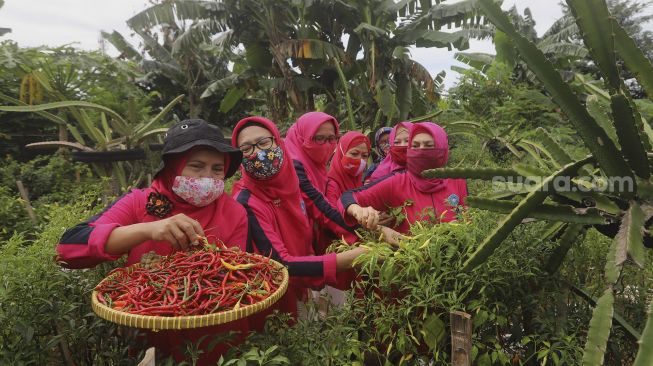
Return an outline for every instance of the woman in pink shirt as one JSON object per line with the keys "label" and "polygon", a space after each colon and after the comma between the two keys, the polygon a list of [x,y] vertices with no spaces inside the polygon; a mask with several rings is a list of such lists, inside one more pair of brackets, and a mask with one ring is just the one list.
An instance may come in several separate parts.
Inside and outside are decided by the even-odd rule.
{"label": "woman in pink shirt", "polygon": [[394,228],[401,233],[408,233],[411,224],[417,221],[448,222],[456,219],[456,210],[464,204],[464,198],[468,195],[465,180],[461,179],[453,179],[425,178],[420,174],[425,170],[446,166],[449,154],[448,139],[444,130],[436,124],[429,122],[414,124],[409,136],[409,147],[407,151],[407,171],[397,173],[385,179],[374,182],[355,190],[344,193],[341,199],[340,208],[348,222],[357,221],[366,228],[373,228],[378,224],[379,216],[379,211],[384,211],[389,207],[395,208],[404,206],[406,220]]}
{"label": "woman in pink shirt", "polygon": [[198,241],[198,236],[207,236],[213,241],[218,240],[229,246],[241,247],[244,251],[247,234],[247,222],[245,210],[228,195],[223,194],[225,179],[231,177],[239,167],[242,156],[241,152],[227,144],[218,128],[200,120],[185,120],[172,127],[167,133],[162,157],[164,166],[156,175],[150,187],[143,189],[134,189],[119,199],[99,214],[65,232],[57,247],[60,262],[68,268],[90,268],[104,261],[117,259],[127,254],[127,266],[139,262],[142,255],[151,251],[161,255],[167,255],[177,250],[187,249],[191,243]]}
{"label": "woman in pink shirt", "polygon": [[[134,189],[119,199],[99,214],[65,232],[57,246],[57,251],[63,266],[70,268],[90,268],[104,261],[115,260],[127,254],[127,266],[139,262],[142,255],[151,251],[161,255],[168,255],[178,250],[185,250],[201,236],[207,236],[210,242],[221,242],[230,247],[238,247],[245,251],[248,232],[247,215],[244,208],[228,195],[224,194],[224,179],[231,177],[239,167],[242,159],[242,153],[229,145],[218,128],[202,120],[183,120],[171,128],[166,135],[163,153],[163,168],[157,173],[151,186],[145,189]],[[164,354],[172,354],[178,362],[184,359],[185,342],[197,342],[204,337],[201,346],[204,350],[199,365],[215,364],[221,354],[229,348],[227,344],[217,345],[211,353],[206,348],[212,338],[204,336],[230,331],[239,331],[240,335],[232,344],[242,341],[249,329],[248,321],[244,319],[223,325],[190,330],[146,332],[148,343]]]}
{"label": "woman in pink shirt", "polygon": [[327,174],[327,166],[334,152],[339,136],[339,130],[338,121],[331,115],[321,112],[309,112],[301,116],[297,120],[289,129],[284,140],[289,155],[299,180],[299,186],[313,230],[314,246],[317,254],[323,254],[326,248],[333,240],[344,237],[347,242],[353,242],[358,239],[354,232],[356,226],[347,225],[336,207],[330,204],[326,197]]}
{"label": "woman in pink shirt", "polygon": [[[290,276],[290,284],[286,295],[279,303],[279,309],[296,315],[298,301],[304,300],[307,288],[320,288],[327,284],[335,284],[338,272],[351,268],[352,260],[365,251],[361,247],[342,253],[316,256],[313,247],[313,233],[300,188],[300,183],[287,148],[274,123],[264,117],[249,117],[242,120],[236,125],[232,137],[232,145],[237,147],[243,152],[243,178],[238,184],[234,194],[247,211],[250,230],[250,239],[247,250],[271,257],[287,265]],[[252,326],[261,328],[263,320],[259,318],[259,324]]]}
{"label": "woman in pink shirt", "polygon": [[337,207],[341,194],[346,191],[362,186],[363,175],[370,155],[371,148],[369,138],[358,131],[351,131],[343,135],[337,145],[335,154],[333,158],[329,169],[325,196],[327,200],[333,207]]}

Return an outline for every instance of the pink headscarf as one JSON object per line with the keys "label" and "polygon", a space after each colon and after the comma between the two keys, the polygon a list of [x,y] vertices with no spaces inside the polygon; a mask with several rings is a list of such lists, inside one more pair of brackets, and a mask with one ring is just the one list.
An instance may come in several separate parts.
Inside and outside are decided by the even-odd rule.
{"label": "pink headscarf", "polygon": [[240,189],[245,188],[252,192],[257,197],[268,204],[274,212],[276,218],[280,228],[280,233],[288,250],[291,255],[308,255],[304,244],[306,235],[310,235],[311,231],[307,218],[302,207],[302,200],[299,182],[291,161],[288,157],[287,147],[282,140],[279,132],[274,122],[263,117],[253,116],[240,120],[234,129],[232,137],[232,146],[237,146],[238,135],[246,124],[253,122],[268,130],[273,136],[277,145],[281,147],[284,157],[281,168],[278,174],[269,180],[259,180],[251,176],[242,168],[243,177],[239,183]]}
{"label": "pink headscarf", "polygon": [[335,128],[336,135],[339,135],[339,122],[332,116],[322,112],[308,112],[297,119],[287,132],[285,140],[287,150],[289,151],[292,159],[299,160],[303,165],[309,180],[320,193],[324,194],[326,189],[327,175],[327,168],[328,158],[323,161],[318,161],[319,157],[332,154],[335,149],[335,145],[327,143],[320,145],[315,144],[312,139],[321,125],[326,122],[332,122]]}
{"label": "pink headscarf", "polygon": [[[447,186],[447,180],[439,178],[425,178],[420,174],[411,170],[411,155],[416,152],[420,152],[423,158],[430,158],[432,163],[430,168],[441,167],[447,164],[449,153],[448,136],[442,127],[432,122],[423,122],[414,125],[410,132],[409,139],[409,148],[407,156],[408,174],[409,178],[418,190],[422,192],[431,193],[439,191],[443,189]],[[432,136],[434,140],[434,148],[428,149],[411,149],[413,139],[416,135],[421,133],[426,133]]]}
{"label": "pink headscarf", "polygon": [[[371,180],[375,180],[391,173],[397,170],[404,169],[405,165],[401,165],[392,159],[392,156],[389,152],[384,159],[379,165],[376,169],[371,177]],[[394,146],[394,141],[398,130],[403,127],[408,130],[409,135],[413,126],[413,123],[405,121],[397,124],[390,133],[389,138],[389,142],[391,146]]]}
{"label": "pink headscarf", "polygon": [[362,143],[367,145],[369,151],[371,148],[369,138],[358,131],[350,131],[343,135],[343,137],[339,140],[337,148],[328,173],[328,177],[336,182],[340,188],[340,192],[344,192],[361,186],[362,184],[363,172],[357,176],[354,177],[346,172],[341,161],[348,150]]}

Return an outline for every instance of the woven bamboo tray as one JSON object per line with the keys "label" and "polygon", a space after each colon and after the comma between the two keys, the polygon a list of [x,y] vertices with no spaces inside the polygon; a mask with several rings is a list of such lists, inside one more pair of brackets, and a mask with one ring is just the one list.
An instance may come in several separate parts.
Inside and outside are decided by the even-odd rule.
{"label": "woven bamboo tray", "polygon": [[[245,305],[237,309],[204,315],[168,317],[160,316],[148,316],[135,314],[119,311],[100,303],[97,299],[97,291],[94,290],[92,294],[92,310],[100,317],[114,323],[130,327],[148,329],[156,331],[174,329],[172,330],[188,329],[204,327],[223,324],[247,317],[262,311],[268,308],[277,302],[285,293],[288,287],[289,275],[286,267],[275,261],[270,259],[270,262],[282,270],[283,278],[279,288],[263,301],[250,305]],[[113,276],[109,276],[100,283],[109,280]]]}

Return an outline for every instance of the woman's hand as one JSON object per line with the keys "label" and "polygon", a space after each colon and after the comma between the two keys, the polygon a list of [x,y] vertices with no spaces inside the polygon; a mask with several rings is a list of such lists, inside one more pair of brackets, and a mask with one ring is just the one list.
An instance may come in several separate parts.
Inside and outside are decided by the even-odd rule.
{"label": "woman's hand", "polygon": [[362,207],[356,204],[351,204],[347,209],[347,213],[356,219],[360,225],[367,229],[373,230],[377,228],[379,221],[379,212],[371,207]]}
{"label": "woman's hand", "polygon": [[381,212],[379,216],[379,225],[382,226],[386,226],[391,227],[395,225],[396,219],[395,217],[391,215],[386,212]]}
{"label": "woman's hand", "polygon": [[337,273],[352,268],[353,262],[356,258],[362,254],[367,253],[368,249],[361,247],[355,247],[342,253],[338,253],[336,257],[336,267]]}
{"label": "woman's hand", "polygon": [[176,250],[185,250],[189,247],[190,243],[197,241],[198,236],[205,236],[202,228],[199,222],[183,214],[177,214],[177,215],[161,220],[149,223],[151,232],[151,239],[157,241],[168,241]]}
{"label": "woman's hand", "polygon": [[403,235],[391,228],[379,225],[379,229],[383,236],[383,240],[388,243],[396,247],[399,245],[399,241],[403,238]]}

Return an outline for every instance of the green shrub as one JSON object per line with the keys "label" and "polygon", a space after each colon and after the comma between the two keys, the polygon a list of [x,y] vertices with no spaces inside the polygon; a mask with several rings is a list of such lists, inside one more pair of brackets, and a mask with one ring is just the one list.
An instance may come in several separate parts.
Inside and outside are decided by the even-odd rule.
{"label": "green shrub", "polygon": [[[544,365],[575,365],[580,363],[592,308],[587,302],[570,291],[569,282],[579,283],[578,278],[584,275],[584,284],[595,294],[602,289],[601,276],[586,275],[604,261],[603,250],[610,241],[593,231],[574,246],[573,252],[558,274],[552,276],[543,271],[558,238],[544,239],[551,226],[544,222],[535,222],[521,226],[509,237],[508,241],[483,269],[466,273],[460,271],[461,265],[496,224],[497,215],[471,210],[469,224],[414,225],[411,238],[404,240],[399,250],[394,251],[370,237],[363,238],[372,251],[359,259],[361,280],[349,295],[349,301],[343,308],[330,310],[325,318],[308,317],[289,327],[286,316],[278,315],[269,318],[264,332],[251,335],[245,343],[224,358],[233,362],[240,361],[244,365],[256,365],[244,355],[272,349],[268,357],[284,356],[292,364],[449,365],[451,358],[449,311],[461,310],[473,315],[473,365],[505,365],[534,363]],[[641,300],[624,292],[617,300],[616,310],[632,324],[642,324],[645,318],[646,288],[651,286],[653,276],[647,271],[639,275]],[[631,359],[638,346],[618,327],[609,344],[608,360],[615,364],[621,359]]]}
{"label": "green shrub", "polygon": [[[42,156],[25,163],[21,163],[9,157],[4,158],[2,169],[0,167],[0,241],[9,239],[14,233],[26,233],[28,239],[34,238],[38,233],[49,221],[52,216],[51,211],[62,205],[73,203],[89,192],[95,192],[101,190],[105,183],[92,178],[90,171],[85,165],[71,163],[59,154],[50,156]],[[28,190],[30,202],[37,217],[37,226],[29,220],[25,207],[16,185],[17,180],[21,181]]]}
{"label": "green shrub", "polygon": [[36,239],[28,240],[21,234],[16,234],[0,246],[0,345],[0,364],[32,364],[36,365],[59,364],[114,365],[129,364],[128,349],[130,338],[126,332],[120,334],[117,327],[96,317],[91,311],[90,294],[92,289],[104,276],[113,264],[105,264],[89,270],[68,270],[61,268],[55,260],[55,246],[65,229],[90,216],[101,207],[97,207],[98,192],[77,197],[75,203],[51,207],[50,221]]}

